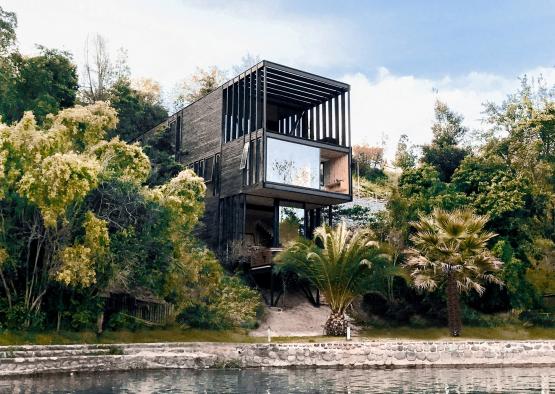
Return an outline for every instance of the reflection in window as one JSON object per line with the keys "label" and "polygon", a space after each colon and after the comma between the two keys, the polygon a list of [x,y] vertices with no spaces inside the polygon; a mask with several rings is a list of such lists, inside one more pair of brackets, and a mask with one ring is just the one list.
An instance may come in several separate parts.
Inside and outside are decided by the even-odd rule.
{"label": "reflection in window", "polygon": [[268,157],[267,176],[267,181],[318,189],[319,188],[320,162],[320,150],[314,147],[293,143],[271,138],[268,138],[267,157]]}
{"label": "reflection in window", "polygon": [[286,207],[282,206],[279,209],[279,238],[281,245],[285,245],[290,242],[296,240],[300,236],[304,236],[304,210],[299,208]]}

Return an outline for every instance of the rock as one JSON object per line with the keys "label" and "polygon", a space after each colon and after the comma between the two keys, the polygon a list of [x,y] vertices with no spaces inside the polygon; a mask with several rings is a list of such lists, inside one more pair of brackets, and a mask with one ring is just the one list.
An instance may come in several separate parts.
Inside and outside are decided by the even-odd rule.
{"label": "rock", "polygon": [[404,352],[395,352],[393,355],[393,357],[397,359],[397,360],[401,360],[405,358],[406,357],[406,353]]}
{"label": "rock", "polygon": [[439,360],[440,358],[440,354],[438,353],[430,353],[426,355],[426,359],[431,362],[435,362]]}
{"label": "rock", "polygon": [[325,361],[333,361],[335,359],[335,355],[333,353],[329,352],[325,352],[324,354],[323,352],[322,359]]}

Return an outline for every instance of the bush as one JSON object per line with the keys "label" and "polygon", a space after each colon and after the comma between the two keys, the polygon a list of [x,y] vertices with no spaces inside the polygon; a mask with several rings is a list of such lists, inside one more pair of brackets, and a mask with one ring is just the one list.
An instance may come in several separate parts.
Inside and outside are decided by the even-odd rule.
{"label": "bush", "polygon": [[218,284],[218,287],[210,294],[206,297],[197,300],[192,304],[188,306],[178,315],[177,320],[196,328],[211,329],[228,329],[236,327],[253,328],[257,326],[257,320],[261,315],[263,309],[259,293],[245,285],[238,277],[224,276]]}
{"label": "bush", "polygon": [[520,313],[519,318],[521,321],[544,327],[555,327],[555,314],[542,312],[532,310],[528,310]]}
{"label": "bush", "polygon": [[110,317],[106,324],[106,328],[113,331],[120,330],[126,330],[135,331],[142,328],[146,327],[144,323],[143,323],[138,319],[132,316],[126,314],[122,312],[118,312]]}
{"label": "bush", "polygon": [[10,309],[6,307],[4,311],[0,311],[0,317],[3,313],[3,320],[0,326],[0,328],[16,329],[20,329],[24,328],[27,322],[30,324],[27,328],[31,330],[42,330],[45,326],[45,321],[46,317],[44,312],[39,311],[31,313],[26,309],[23,303],[17,303]]}
{"label": "bush", "polygon": [[388,179],[387,175],[385,173],[382,169],[376,168],[366,168],[364,171],[360,171],[360,176],[364,177],[371,182],[376,183],[385,183]]}

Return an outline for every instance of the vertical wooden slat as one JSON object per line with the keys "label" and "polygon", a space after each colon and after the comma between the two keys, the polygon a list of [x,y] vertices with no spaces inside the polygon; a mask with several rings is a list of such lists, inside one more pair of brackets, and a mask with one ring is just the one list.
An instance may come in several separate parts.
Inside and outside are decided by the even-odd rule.
{"label": "vertical wooden slat", "polygon": [[242,131],[243,136],[244,135],[248,132],[247,125],[248,125],[247,120],[247,75],[246,72],[243,78],[243,104],[242,102],[243,108]]}
{"label": "vertical wooden slat", "polygon": [[243,95],[244,91],[244,79],[240,77],[239,76],[238,85],[238,137],[244,136],[243,135],[244,105]]}
{"label": "vertical wooden slat", "polygon": [[346,122],[345,115],[346,117],[345,108],[346,108],[345,103],[346,96],[344,92],[341,95],[341,139],[340,144],[343,146],[347,146],[346,133]]}
{"label": "vertical wooden slat", "polygon": [[239,136],[239,126],[240,116],[239,112],[240,104],[239,98],[240,90],[239,79],[234,85],[234,100],[235,104],[234,107],[235,118],[234,139],[237,139]]}
{"label": "vertical wooden slat", "polygon": [[331,99],[327,101],[328,105],[328,109],[329,123],[328,125],[329,129],[329,133],[328,131],[329,137],[334,138],[333,131],[333,112],[332,99]]}
{"label": "vertical wooden slat", "polygon": [[260,138],[256,138],[256,148],[255,167],[255,183],[259,184],[260,178],[260,151],[261,146],[260,142]]}
{"label": "vertical wooden slat", "polygon": [[273,225],[273,229],[274,235],[273,240],[274,244],[273,245],[274,247],[278,247],[280,242],[279,237],[279,199],[274,199],[274,210]]}
{"label": "vertical wooden slat", "polygon": [[328,137],[327,126],[327,120],[326,103],[328,102],[324,102],[323,104],[322,102],[322,138],[326,138]]}
{"label": "vertical wooden slat", "polygon": [[317,140],[321,139],[321,126],[320,109],[320,105],[317,105],[315,109],[315,140]]}
{"label": "vertical wooden slat", "polygon": [[222,103],[223,108],[222,113],[222,132],[221,141],[226,142],[226,131],[227,103],[227,89],[223,88],[222,94],[222,98],[223,104]]}
{"label": "vertical wooden slat", "polygon": [[301,134],[303,138],[309,138],[308,131],[308,121],[309,111],[305,111],[302,113],[301,120],[301,128],[302,134]]}
{"label": "vertical wooden slat", "polygon": [[244,236],[246,229],[246,195],[244,194],[242,194],[242,222],[241,235],[241,239],[244,240]]}
{"label": "vertical wooden slat", "polygon": [[349,89],[347,96],[348,100],[347,102],[348,104],[347,108],[348,118],[348,140],[346,146],[350,146],[351,144],[351,108],[350,99],[351,93]]}
{"label": "vertical wooden slat", "polygon": [[339,127],[340,123],[339,102],[339,96],[334,97],[334,104],[335,130],[335,138],[336,138],[338,145],[340,142],[340,129]]}
{"label": "vertical wooden slat", "polygon": [[255,130],[254,123],[254,104],[253,106],[254,91],[253,74],[251,69],[249,73],[249,132],[253,132]]}
{"label": "vertical wooden slat", "polygon": [[233,82],[230,86],[231,104],[230,125],[230,136],[229,141],[235,139],[235,100],[236,102],[235,95],[235,83]]}
{"label": "vertical wooden slat", "polygon": [[263,92],[263,128],[266,129],[267,127],[267,72],[266,67],[264,67],[264,71]]}
{"label": "vertical wooden slat", "polygon": [[314,123],[315,108],[313,106],[309,111],[310,116],[309,131],[309,139],[313,140],[315,139],[314,134],[315,136],[314,130],[315,121]]}
{"label": "vertical wooden slat", "polygon": [[258,66],[255,72],[255,74],[256,85],[255,86],[255,130],[259,129],[259,78],[259,73]]}

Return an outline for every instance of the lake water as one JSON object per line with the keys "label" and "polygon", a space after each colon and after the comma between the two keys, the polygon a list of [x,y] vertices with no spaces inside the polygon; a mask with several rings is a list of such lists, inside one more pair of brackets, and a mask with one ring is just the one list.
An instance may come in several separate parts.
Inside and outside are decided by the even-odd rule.
{"label": "lake water", "polygon": [[534,393],[555,393],[555,367],[540,368],[460,368],[392,369],[388,370],[366,369],[259,369],[237,370],[168,370],[110,373],[50,375],[41,377],[0,380],[0,392],[13,393],[191,393],[389,393]]}

